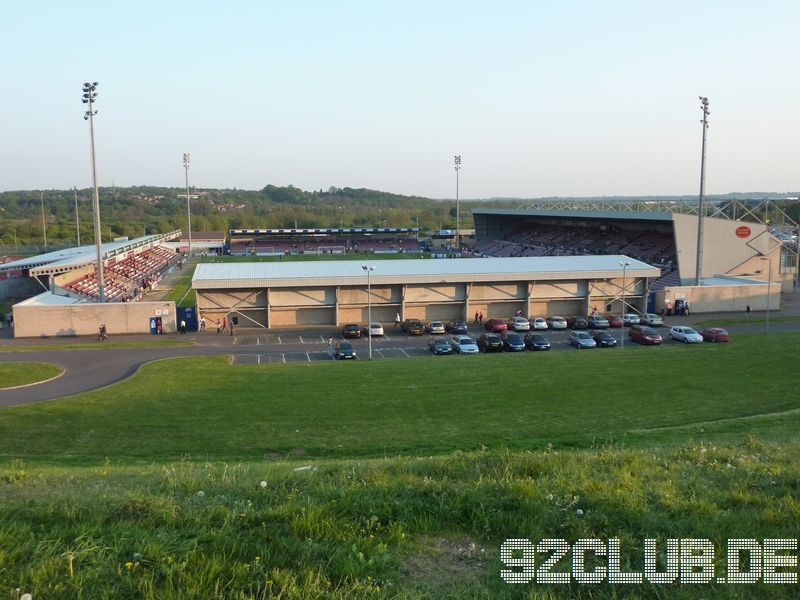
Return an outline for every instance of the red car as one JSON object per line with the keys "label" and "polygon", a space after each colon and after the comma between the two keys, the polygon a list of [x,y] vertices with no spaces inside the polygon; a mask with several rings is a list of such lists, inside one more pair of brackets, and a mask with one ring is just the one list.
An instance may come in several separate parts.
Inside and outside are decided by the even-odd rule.
{"label": "red car", "polygon": [[621,317],[616,315],[606,314],[605,317],[609,322],[609,327],[615,328],[619,328],[623,326],[623,322]]}
{"label": "red car", "polygon": [[508,330],[508,325],[504,320],[500,319],[490,319],[486,321],[484,326],[487,331],[494,333],[499,333]]}
{"label": "red car", "polygon": [[631,341],[637,342],[643,345],[658,345],[662,343],[662,338],[654,329],[648,326],[640,325],[633,325],[629,331],[629,337]]}
{"label": "red car", "polygon": [[703,338],[704,342],[729,342],[729,334],[726,329],[711,327],[711,328],[707,328],[700,331],[700,334]]}

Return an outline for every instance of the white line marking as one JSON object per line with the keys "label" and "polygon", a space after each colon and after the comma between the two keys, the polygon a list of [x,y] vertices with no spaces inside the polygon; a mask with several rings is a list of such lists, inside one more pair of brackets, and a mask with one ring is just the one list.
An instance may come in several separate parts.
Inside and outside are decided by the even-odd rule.
{"label": "white line marking", "polygon": [[401,350],[406,357],[410,357],[409,356],[405,351],[405,350],[401,348],[400,350]]}
{"label": "white line marking", "polygon": [[258,360],[257,361],[258,364],[261,364],[261,355],[259,355],[261,354],[257,355]]}
{"label": "white line marking", "polygon": [[379,357],[384,358],[383,354],[381,350],[382,349],[375,349],[375,353],[376,352],[381,356]]}
{"label": "white line marking", "polygon": [[280,336],[277,336],[278,342],[280,345],[282,342]]}
{"label": "white line marking", "polygon": [[306,354],[308,362],[311,362],[310,356],[308,352]]}
{"label": "white line marking", "polygon": [[260,345],[260,338],[258,335],[256,338],[256,345]]}
{"label": "white line marking", "polygon": [[306,343],[303,340],[302,336],[298,336],[300,341],[300,343]]}
{"label": "white line marking", "polygon": [[282,357],[283,363],[286,363],[286,359],[285,354],[282,353],[281,355]]}

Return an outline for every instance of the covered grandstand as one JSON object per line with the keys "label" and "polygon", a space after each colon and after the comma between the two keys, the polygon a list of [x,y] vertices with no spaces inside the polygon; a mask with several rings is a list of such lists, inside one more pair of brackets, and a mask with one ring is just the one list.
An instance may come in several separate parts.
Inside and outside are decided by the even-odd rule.
{"label": "covered grandstand", "polygon": [[390,228],[290,228],[268,229],[230,229],[230,254],[239,256],[252,255],[263,256],[297,254],[310,254],[314,255],[356,253],[396,253],[419,252],[418,228]]}

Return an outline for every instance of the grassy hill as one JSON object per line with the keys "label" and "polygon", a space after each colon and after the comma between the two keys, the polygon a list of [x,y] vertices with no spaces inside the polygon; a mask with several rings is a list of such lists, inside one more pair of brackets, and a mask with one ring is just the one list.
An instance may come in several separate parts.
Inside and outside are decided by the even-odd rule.
{"label": "grassy hill", "polygon": [[[726,539],[800,538],[800,439],[800,399],[795,391],[800,334],[740,335],[729,345],[670,346],[629,354],[603,351],[251,366],[234,366],[219,358],[178,359],[149,364],[127,382],[73,398],[1,410],[0,417],[0,597],[14,597],[16,588],[42,598],[104,597],[123,598],[796,598],[796,585],[654,585],[506,584],[501,578],[500,546],[506,538],[621,539],[623,570],[643,572],[643,539],[707,538],[714,543],[717,575],[726,574]],[[569,556],[555,570],[570,569]]]}

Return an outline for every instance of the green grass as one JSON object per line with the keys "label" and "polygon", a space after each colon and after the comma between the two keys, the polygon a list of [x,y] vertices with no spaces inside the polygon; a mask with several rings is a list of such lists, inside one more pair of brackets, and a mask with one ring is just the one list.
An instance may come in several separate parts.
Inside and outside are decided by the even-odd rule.
{"label": "green grass", "polygon": [[0,389],[30,384],[50,379],[61,373],[63,369],[57,365],[46,363],[24,362],[0,364]]}
{"label": "green grass", "polygon": [[185,268],[185,273],[173,287],[163,298],[168,301],[175,301],[177,307],[191,307],[196,306],[196,295],[195,291],[191,289],[191,281],[196,265]]}
{"label": "green grass", "polygon": [[95,349],[99,350],[108,349],[142,348],[149,347],[173,347],[190,346],[194,343],[170,339],[156,339],[151,340],[134,342],[96,342],[62,343],[55,343],[51,345],[39,344],[22,344],[0,345],[0,353],[7,352],[22,352],[83,349]]}
{"label": "green grass", "polygon": [[[694,326],[699,328],[710,327],[722,327],[734,325],[752,325],[765,324],[767,319],[763,316],[739,317],[730,316],[732,317],[726,317],[695,322]],[[800,315],[792,316],[770,316],[769,323],[789,323],[800,322]]]}
{"label": "green grass", "polygon": [[697,346],[671,345],[619,353],[614,351],[530,353],[479,356],[421,357],[416,359],[230,366],[226,357],[170,359],[146,365],[136,376],[115,386],[61,401],[4,409],[0,423],[0,456],[47,460],[173,460],[188,455],[204,460],[250,460],[301,453],[309,457],[370,457],[399,455],[428,455],[485,448],[540,449],[547,447],[588,447],[601,442],[639,446],[700,440],[740,439],[745,430],[774,440],[791,439],[800,423],[800,401],[796,378],[800,333],[777,333],[769,335],[739,335],[733,343]]}
{"label": "green grass", "polygon": [[249,366],[231,366],[222,358],[172,359],[147,365],[133,378],[112,387],[73,398],[0,410],[0,598],[15,598],[16,588],[37,598],[334,598],[483,599],[796,598],[797,585],[507,585],[501,579],[500,545],[507,538],[621,538],[623,571],[642,571],[642,539],[704,537],[715,543],[717,575],[725,574],[724,543],[730,538],[800,538],[800,439],[800,396],[795,392],[800,333],[740,334],[729,344],[602,351]]}

